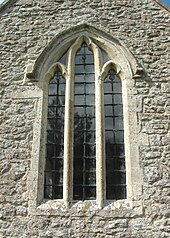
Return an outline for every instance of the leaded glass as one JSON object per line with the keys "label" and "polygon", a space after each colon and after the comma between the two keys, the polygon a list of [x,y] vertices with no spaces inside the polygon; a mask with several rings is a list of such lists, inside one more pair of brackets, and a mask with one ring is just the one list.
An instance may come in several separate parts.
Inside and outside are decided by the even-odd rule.
{"label": "leaded glass", "polygon": [[47,135],[46,158],[45,176],[44,187],[44,197],[50,199],[61,199],[63,195],[63,165],[64,143],[64,126],[65,92],[65,80],[62,76],[60,71],[57,70],[54,76],[49,83],[48,98],[48,108],[47,131]]}
{"label": "leaded glass", "polygon": [[104,85],[104,94],[105,116],[105,127],[106,149],[106,199],[112,199],[116,200],[118,199],[122,199],[126,197],[126,182],[125,165],[124,142],[123,118],[122,92],[121,80],[115,73],[113,69],[111,69],[108,74],[105,80]]}
{"label": "leaded glass", "polygon": [[87,46],[84,42],[81,47],[77,52],[75,58],[75,89],[74,96],[75,100],[74,113],[74,168],[73,191],[73,199],[76,200],[95,199],[96,193],[96,176],[95,153],[95,93],[94,70],[94,58],[93,54],[90,49],[89,50]]}

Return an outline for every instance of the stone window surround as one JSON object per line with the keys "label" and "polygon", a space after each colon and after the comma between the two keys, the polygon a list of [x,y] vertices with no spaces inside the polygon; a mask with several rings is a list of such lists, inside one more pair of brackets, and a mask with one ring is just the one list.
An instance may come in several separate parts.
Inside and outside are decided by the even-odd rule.
{"label": "stone window surround", "polygon": [[[76,32],[72,32],[71,36],[67,36],[67,44],[64,42],[66,46],[59,48],[61,41],[55,52],[56,55],[57,49],[61,50],[58,56],[58,60],[68,47],[68,41],[71,46],[68,53],[67,68],[63,65],[58,63],[49,62],[49,52],[46,58],[46,64],[39,73],[38,71],[41,66],[37,67],[39,59],[32,65],[28,64],[25,79],[25,84],[35,81],[37,88],[37,113],[34,125],[34,130],[32,154],[31,168],[28,180],[29,202],[29,209],[30,213],[43,214],[50,210],[57,214],[57,210],[62,207],[63,210],[77,206],[82,207],[88,204],[98,209],[106,206],[111,203],[112,206],[132,208],[134,204],[133,200],[140,196],[142,191],[142,172],[139,165],[138,145],[136,139],[138,130],[135,109],[131,108],[130,100],[135,100],[130,92],[133,87],[133,77],[139,77],[138,73],[139,71],[135,60],[128,61],[134,57],[128,52],[116,41],[112,42],[94,30],[88,29],[82,29]],[[96,118],[98,118],[96,127],[101,129],[96,131],[96,154],[97,161],[96,166],[97,175],[96,180],[97,188],[96,192],[97,196],[95,201],[79,201],[77,205],[71,202],[72,194],[72,173],[70,177],[70,171],[72,171],[71,162],[73,158],[69,156],[71,150],[72,155],[73,125],[70,127],[70,117],[72,113],[73,104],[70,104],[73,100],[74,95],[71,80],[74,76],[73,67],[73,60],[76,51],[81,45],[84,40],[94,53],[95,66],[96,96]],[[127,192],[127,199],[115,201],[105,201],[105,172],[105,166],[104,151],[105,143],[103,123],[104,117],[102,112],[103,108],[103,81],[108,72],[112,66],[122,81],[123,110],[124,116],[124,129],[126,170]],[[48,94],[48,81],[52,78],[58,66],[66,80],[66,100],[65,131],[65,139],[64,144],[67,145],[64,154],[64,195],[62,200],[57,200],[47,201],[43,200],[43,176],[45,161],[45,146],[47,118]],[[99,47],[108,53],[110,60],[102,66]],[[129,59],[126,58],[129,53]],[[34,98],[36,94],[34,90]],[[36,73],[36,66],[38,69]],[[47,73],[44,74],[45,69]],[[54,57],[56,62],[56,57]]]}

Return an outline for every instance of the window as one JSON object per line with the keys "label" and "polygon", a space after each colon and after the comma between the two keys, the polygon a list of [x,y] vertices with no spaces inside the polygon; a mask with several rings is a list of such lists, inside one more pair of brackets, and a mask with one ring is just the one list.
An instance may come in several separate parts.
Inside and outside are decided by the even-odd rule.
{"label": "window", "polygon": [[[48,111],[46,149],[46,161],[44,179],[44,197],[48,199],[63,199],[67,201],[78,200],[95,200],[102,201],[107,199],[112,200],[122,199],[126,198],[126,180],[125,163],[124,140],[123,110],[122,97],[122,87],[120,78],[116,75],[114,64],[105,51],[100,48],[87,37],[83,36],[77,39],[74,43],[57,63],[57,65],[54,76],[50,79],[48,89]],[[65,75],[61,72],[67,72]]]}

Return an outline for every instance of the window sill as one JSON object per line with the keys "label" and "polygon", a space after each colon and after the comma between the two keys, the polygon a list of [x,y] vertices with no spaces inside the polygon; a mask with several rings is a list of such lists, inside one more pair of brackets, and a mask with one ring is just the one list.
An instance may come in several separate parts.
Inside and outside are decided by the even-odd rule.
{"label": "window sill", "polygon": [[143,211],[142,209],[142,205],[140,201],[129,201],[125,198],[124,200],[110,201],[109,200],[105,201],[102,208],[98,205],[97,201],[93,200],[79,201],[74,201],[68,206],[66,206],[65,202],[62,200],[49,200],[43,201],[43,203],[30,211],[32,214],[37,215],[44,215],[67,216],[76,216],[80,217],[83,216],[92,217],[96,215],[100,216],[101,217],[117,217],[121,218],[128,217],[133,217],[137,215],[142,215]]}

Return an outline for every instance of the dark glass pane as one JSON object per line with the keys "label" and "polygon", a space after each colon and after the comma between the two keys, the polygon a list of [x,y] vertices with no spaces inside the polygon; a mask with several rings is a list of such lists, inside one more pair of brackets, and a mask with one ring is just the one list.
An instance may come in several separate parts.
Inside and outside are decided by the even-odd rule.
{"label": "dark glass pane", "polygon": [[85,165],[85,167],[86,171],[92,169],[94,169],[96,165],[96,163],[95,158],[86,158]]}
{"label": "dark glass pane", "polygon": [[106,131],[105,134],[106,144],[110,144],[114,142],[114,132],[112,131]]}
{"label": "dark glass pane", "polygon": [[91,187],[86,187],[85,191],[85,195],[86,199],[91,199],[91,200],[96,198],[96,186],[89,186]]}
{"label": "dark glass pane", "polygon": [[81,172],[83,169],[83,156],[79,157],[77,157],[74,161],[74,168],[76,171],[76,173]]}
{"label": "dark glass pane", "polygon": [[48,117],[51,118],[55,118],[56,116],[56,107],[49,107],[48,110]]}
{"label": "dark glass pane", "polygon": [[78,172],[77,170],[75,174],[74,172],[74,184],[82,185],[83,183],[83,174],[79,169]]}
{"label": "dark glass pane", "polygon": [[116,145],[116,155],[119,156],[124,156],[124,145]]}
{"label": "dark glass pane", "polygon": [[[74,128],[74,171],[73,196],[75,200],[83,199],[89,199],[91,196],[94,200],[94,191],[89,190],[89,194],[86,187],[95,184],[95,159],[94,160],[95,152],[95,95],[94,64],[94,60],[93,53],[90,51],[85,43],[83,43],[80,50],[76,53],[75,60],[75,93]],[[93,156],[93,163],[89,163],[89,157]],[[92,190],[96,190],[94,186]],[[91,170],[94,171],[92,174]]]}
{"label": "dark glass pane", "polygon": [[105,115],[105,128],[106,148],[105,146],[106,152],[106,199],[116,199],[125,198],[126,195],[125,192],[119,192],[122,191],[122,184],[126,184],[125,168],[124,147],[123,115],[122,94],[121,81],[117,75],[116,77],[115,71],[111,69],[108,74],[105,80],[104,87],[104,93]]}
{"label": "dark glass pane", "polygon": [[77,162],[77,158],[82,158],[83,156],[84,149],[84,145],[82,144],[76,144],[76,146],[74,146],[74,157]]}
{"label": "dark glass pane", "polygon": [[[63,146],[64,140],[64,116],[65,94],[65,81],[58,69],[53,78],[49,83],[48,102],[48,110],[47,131],[47,135],[46,158],[45,175],[44,190],[44,194],[45,198],[50,199],[62,198],[63,194],[63,158],[64,150]],[[49,96],[54,95],[56,96]]]}
{"label": "dark glass pane", "polygon": [[95,146],[93,145],[86,144],[85,147],[85,154],[87,157],[94,156],[95,156]]}
{"label": "dark glass pane", "polygon": [[49,96],[48,99],[48,105],[51,106],[56,106],[57,104],[57,97],[55,96]]}
{"label": "dark glass pane", "polygon": [[116,188],[116,191],[117,199],[124,199],[126,196],[126,186],[120,186]]}
{"label": "dark glass pane", "polygon": [[52,144],[56,142],[55,133],[54,132],[48,131],[47,134],[47,143],[52,143]]}
{"label": "dark glass pane", "polygon": [[60,158],[63,157],[64,153],[64,146],[59,144],[60,145],[56,145],[56,157]]}
{"label": "dark glass pane", "polygon": [[61,186],[62,187],[58,186],[54,186],[56,187],[53,187],[53,199],[62,199],[63,195],[63,187]]}
{"label": "dark glass pane", "polygon": [[115,154],[114,149],[114,144],[112,144],[108,142],[108,144],[106,141],[106,154],[108,158],[112,158]]}
{"label": "dark glass pane", "polygon": [[95,172],[86,172],[85,177],[85,181],[86,185],[95,185],[96,181],[96,176]]}
{"label": "dark glass pane", "polygon": [[93,131],[88,131],[86,134],[85,138],[85,142],[89,143],[93,143],[95,140],[95,132]]}
{"label": "dark glass pane", "polygon": [[73,199],[76,200],[82,200],[83,198],[83,187],[81,186],[74,186],[73,191]]}

